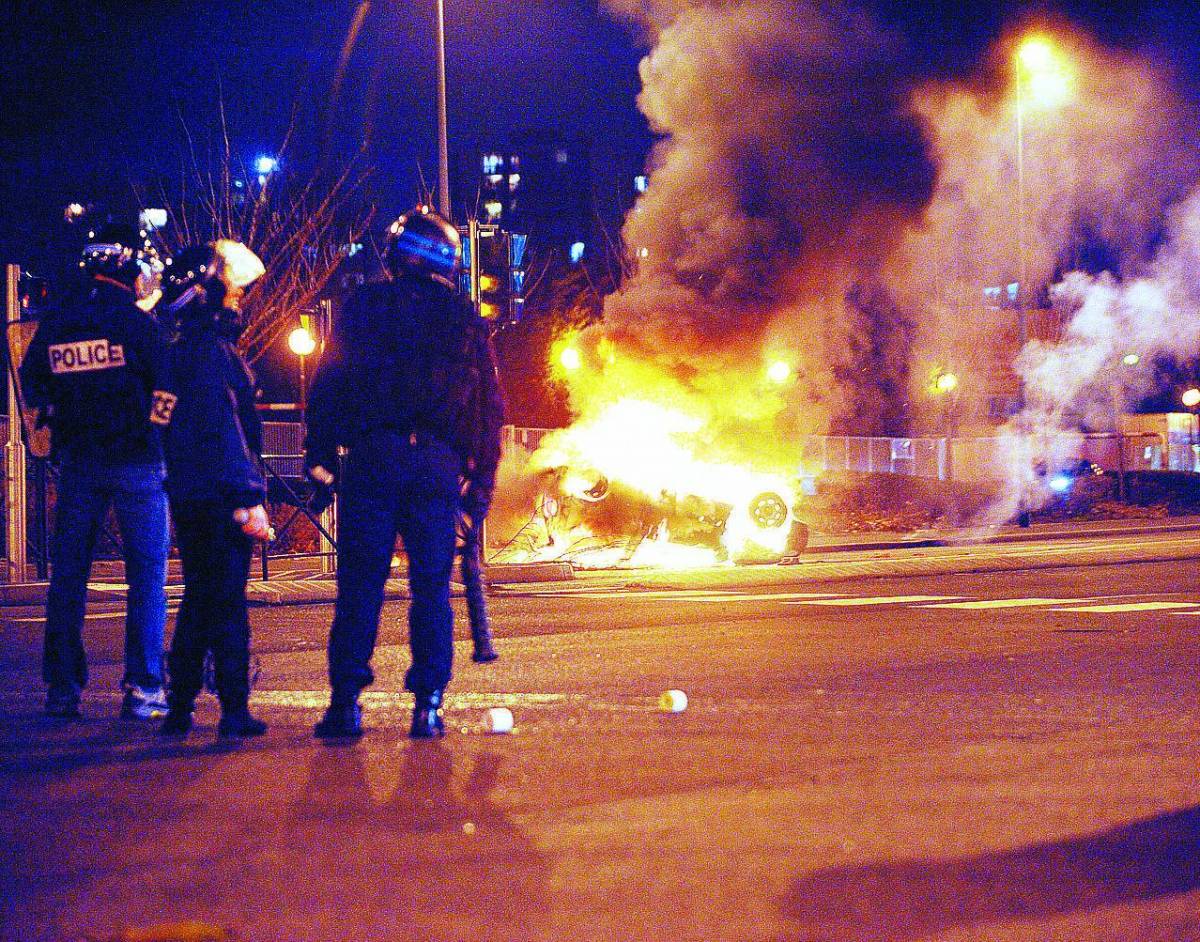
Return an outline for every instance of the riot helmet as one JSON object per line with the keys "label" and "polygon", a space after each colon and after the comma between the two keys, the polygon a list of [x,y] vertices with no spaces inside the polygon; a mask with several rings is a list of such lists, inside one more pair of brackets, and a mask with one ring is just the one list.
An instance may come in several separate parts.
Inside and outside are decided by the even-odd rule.
{"label": "riot helmet", "polygon": [[144,258],[145,236],[132,226],[119,223],[107,223],[96,231],[88,232],[88,240],[81,255],[80,267],[91,276],[107,278],[134,290],[140,278],[149,280],[154,277],[151,267]]}
{"label": "riot helmet", "polygon": [[189,309],[208,310],[223,308],[236,310],[243,290],[265,273],[264,265],[254,252],[241,243],[223,239],[215,242],[189,246],[167,261],[162,277],[163,299],[169,311],[174,314],[182,314]]}
{"label": "riot helmet", "polygon": [[440,283],[452,289],[456,288],[456,279],[462,263],[462,243],[457,229],[443,217],[424,204],[400,216],[389,228],[385,258],[386,267],[393,276],[408,274]]}

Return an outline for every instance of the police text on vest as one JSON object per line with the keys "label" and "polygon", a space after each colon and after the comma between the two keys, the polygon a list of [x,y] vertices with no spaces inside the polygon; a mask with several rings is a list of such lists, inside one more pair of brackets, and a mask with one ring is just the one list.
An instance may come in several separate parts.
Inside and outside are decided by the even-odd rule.
{"label": "police text on vest", "polygon": [[51,345],[48,349],[51,369],[54,374],[74,373],[116,368],[125,366],[123,347],[118,344],[111,344],[106,338],[99,338]]}

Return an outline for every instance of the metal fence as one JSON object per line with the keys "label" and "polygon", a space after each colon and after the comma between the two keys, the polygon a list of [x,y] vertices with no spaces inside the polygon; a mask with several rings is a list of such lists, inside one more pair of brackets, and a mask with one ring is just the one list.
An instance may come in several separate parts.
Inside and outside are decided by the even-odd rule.
{"label": "metal fence", "polygon": [[864,473],[889,473],[928,477],[944,477],[947,440],[931,438],[902,438],[827,436],[807,436],[802,439],[800,453],[801,474],[808,475],[829,471],[852,471]]}
{"label": "metal fence", "polygon": [[993,481],[1008,479],[1033,454],[1051,470],[1089,462],[1109,471],[1173,470],[1200,472],[1200,445],[1174,444],[1165,449],[1161,435],[1141,432],[1118,435],[1114,433],[1068,433],[1052,436],[1000,436],[980,438],[899,438],[838,436],[806,436],[801,443],[800,474],[808,476],[834,471],[900,474],[944,480]]}
{"label": "metal fence", "polygon": [[[1200,442],[1168,440],[1158,433],[1135,432],[1124,434],[1071,434],[1023,439],[1012,435],[980,438],[806,436],[801,440],[798,470],[802,477],[841,471],[907,475],[941,480],[994,481],[1008,479],[1023,462],[1022,449],[1039,456],[1053,470],[1086,461],[1112,471],[1171,470],[1200,473]],[[303,481],[303,425],[295,422],[264,422],[264,458],[278,478],[297,491]],[[48,473],[45,461],[27,461],[27,532],[30,563],[37,563],[38,575],[44,578],[47,540],[45,496]],[[502,441],[505,454],[533,453],[553,429],[505,426]],[[324,558],[322,569],[332,567],[332,544],[323,538],[317,554]],[[7,437],[8,418],[0,415],[0,440]],[[332,531],[332,518],[322,518]],[[267,556],[264,552],[263,569],[265,578]],[[5,560],[12,559],[5,546]]]}
{"label": "metal fence", "polygon": [[303,463],[303,450],[304,428],[300,422],[262,422],[263,432],[263,460],[268,461],[277,474],[286,479],[302,480],[304,476]]}

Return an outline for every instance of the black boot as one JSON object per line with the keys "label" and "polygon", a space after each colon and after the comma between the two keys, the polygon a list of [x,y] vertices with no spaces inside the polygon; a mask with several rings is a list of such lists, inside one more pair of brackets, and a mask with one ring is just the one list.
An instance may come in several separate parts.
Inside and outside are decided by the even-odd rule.
{"label": "black boot", "polygon": [[424,693],[416,693],[415,698],[415,706],[410,734],[410,738],[434,738],[444,736],[445,732],[442,716],[443,690],[438,689]]}
{"label": "black boot", "polygon": [[173,683],[167,695],[168,712],[159,729],[159,735],[170,737],[186,737],[193,725],[193,717],[194,701],[198,690],[192,690],[185,687],[177,687]]}
{"label": "black boot", "polygon": [[79,718],[81,714],[79,705],[80,701],[80,694],[72,688],[52,687],[48,693],[45,708],[46,715],[50,717],[68,719]]}
{"label": "black boot", "polygon": [[361,719],[361,709],[355,701],[346,703],[331,703],[322,719],[314,727],[314,735],[322,739],[358,739],[364,734]]}
{"label": "black boot", "polygon": [[472,633],[474,648],[472,656],[472,660],[477,663],[487,663],[497,660],[499,655],[494,646],[492,632],[486,622],[478,628],[472,627]]}
{"label": "black boot", "polygon": [[190,732],[193,724],[193,718],[191,709],[183,709],[172,705],[159,729],[159,734],[163,736],[183,738]]}
{"label": "black boot", "polygon": [[246,707],[239,707],[223,714],[218,726],[218,735],[227,738],[240,738],[261,736],[266,733],[268,728],[267,724],[253,717]]}

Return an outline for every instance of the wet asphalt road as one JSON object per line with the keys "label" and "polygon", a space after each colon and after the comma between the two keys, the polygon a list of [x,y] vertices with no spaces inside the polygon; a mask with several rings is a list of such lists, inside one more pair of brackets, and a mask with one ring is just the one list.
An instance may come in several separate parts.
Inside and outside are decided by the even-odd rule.
{"label": "wet asphalt road", "polygon": [[[399,689],[406,662],[401,602],[386,606],[363,742],[338,749],[315,744],[308,732],[323,706],[326,606],[255,609],[252,615],[261,670],[255,707],[273,726],[265,740],[231,748],[214,744],[215,707],[203,707],[197,732],[184,744],[162,744],[146,728],[116,721],[121,622],[104,616],[88,622],[93,674],[83,724],[42,719],[36,669],[40,626],[33,615],[9,612],[0,653],[3,785],[0,940],[104,938],[125,927],[197,920],[252,940],[400,939],[791,940],[1200,940],[1199,587],[1191,561],[972,575],[757,584],[721,588],[638,589],[636,576],[501,588],[493,602],[503,659],[485,668],[460,658],[446,716],[452,733],[442,743],[410,743],[403,734],[410,701]],[[494,704],[511,707],[518,727],[509,737],[482,733],[482,711]],[[657,711],[656,697],[666,687],[686,690],[690,708],[677,716]]]}

